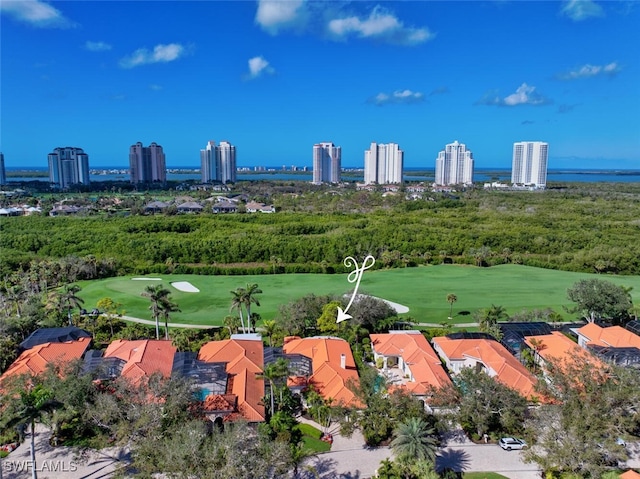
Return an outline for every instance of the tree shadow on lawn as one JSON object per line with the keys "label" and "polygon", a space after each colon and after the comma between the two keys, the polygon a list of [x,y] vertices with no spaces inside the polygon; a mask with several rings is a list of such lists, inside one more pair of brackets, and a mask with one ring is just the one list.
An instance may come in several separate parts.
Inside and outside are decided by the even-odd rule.
{"label": "tree shadow on lawn", "polygon": [[441,451],[436,458],[436,470],[440,472],[445,469],[450,469],[457,472],[464,472],[470,465],[470,461],[468,453],[464,451],[455,450],[450,448],[448,448]]}

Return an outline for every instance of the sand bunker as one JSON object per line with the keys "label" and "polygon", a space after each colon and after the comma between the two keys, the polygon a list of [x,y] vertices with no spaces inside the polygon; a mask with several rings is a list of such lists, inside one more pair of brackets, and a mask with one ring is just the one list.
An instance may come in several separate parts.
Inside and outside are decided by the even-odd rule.
{"label": "sand bunker", "polygon": [[161,281],[161,278],[157,278],[141,277],[137,277],[135,278],[131,278],[131,280],[138,281]]}
{"label": "sand bunker", "polygon": [[183,281],[181,282],[172,282],[171,285],[178,290],[184,292],[191,292],[195,293],[200,292],[200,290],[188,282]]}

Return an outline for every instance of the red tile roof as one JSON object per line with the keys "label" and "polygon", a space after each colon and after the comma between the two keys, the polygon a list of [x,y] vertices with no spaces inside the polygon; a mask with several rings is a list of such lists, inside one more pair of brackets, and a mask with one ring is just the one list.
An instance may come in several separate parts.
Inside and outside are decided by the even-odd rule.
{"label": "red tile roof", "polygon": [[401,356],[410,370],[414,380],[406,383],[402,386],[417,395],[424,395],[434,388],[438,389],[451,383],[449,378],[439,358],[425,337],[419,332],[402,332],[404,333],[370,334],[372,348],[376,353],[385,356]]}
{"label": "red tile roof", "polygon": [[495,340],[487,339],[451,339],[447,337],[434,337],[433,341],[436,346],[449,361],[464,361],[469,359],[479,362],[492,371],[498,381],[519,393],[526,398],[538,397],[534,390],[537,380],[504,346]]}
{"label": "red tile roof", "polygon": [[[349,343],[342,339],[331,337],[315,337],[311,338],[287,337],[283,348],[284,354],[300,354],[312,360],[313,373],[307,381],[326,399],[332,398],[335,403],[360,407],[361,405],[347,385],[350,380],[357,382],[359,378]],[[344,355],[344,367],[342,367],[342,359]]]}
{"label": "red tile roof", "polygon": [[237,409],[245,419],[256,422],[265,420],[265,408],[261,402],[265,393],[264,386],[264,381],[261,377],[264,361],[262,340],[231,339],[222,341],[214,341],[204,344],[198,353],[198,359],[207,362],[226,363],[226,371],[229,376],[227,387],[227,393],[237,397]]}
{"label": "red tile roof", "polygon": [[640,473],[636,472],[632,470],[629,470],[619,475],[620,479],[640,479]]}
{"label": "red tile roof", "polygon": [[548,335],[528,336],[525,337],[525,342],[532,350],[536,349],[531,341],[537,341],[541,345],[537,346],[537,353],[543,360],[548,361],[552,360],[564,364],[574,363],[578,361],[582,363],[587,362],[598,368],[606,369],[605,364],[600,360],[566,336],[560,332],[555,331]]}
{"label": "red tile roof", "polygon": [[604,328],[594,323],[590,323],[577,330],[579,334],[585,337],[589,340],[588,344],[598,346],[622,348],[625,347],[633,347],[640,348],[640,336],[637,335],[619,326],[613,326]]}
{"label": "red tile roof", "polygon": [[37,375],[44,372],[49,364],[68,362],[82,357],[90,345],[91,338],[83,337],[75,341],[59,342],[49,342],[38,345],[21,353],[20,355],[5,372],[0,378],[0,383],[10,376],[19,376],[24,374]]}
{"label": "red tile roof", "polygon": [[162,340],[116,340],[109,345],[104,355],[105,358],[112,357],[118,358],[126,362],[121,372],[121,376],[128,378],[132,383],[136,384],[155,373],[160,373],[165,377],[170,377],[172,369],[174,356],[177,350],[170,341]]}

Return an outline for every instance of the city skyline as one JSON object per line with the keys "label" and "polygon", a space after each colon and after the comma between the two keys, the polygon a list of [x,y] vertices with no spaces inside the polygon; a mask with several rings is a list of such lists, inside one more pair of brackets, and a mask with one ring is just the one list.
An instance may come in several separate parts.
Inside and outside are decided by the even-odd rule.
{"label": "city skyline", "polygon": [[[309,165],[308,145],[326,137],[342,147],[343,167],[362,166],[362,152],[373,139],[384,143],[395,142],[403,146],[406,167],[432,167],[434,155],[452,138],[460,138],[473,147],[477,167],[510,167],[513,143],[539,137],[552,144],[549,168],[637,168],[640,163],[640,66],[636,51],[640,48],[640,7],[632,3],[577,0],[557,2],[308,2],[303,0],[243,2],[17,2],[6,0],[0,3],[1,39],[3,43],[0,144],[8,168],[21,165],[44,166],[51,147],[62,144],[83,145],[95,165],[126,166],[128,161],[124,148],[138,138],[144,143],[161,142],[172,167],[197,165],[203,137],[231,138],[243,149],[238,165]],[[213,29],[209,27],[212,18],[226,18]]]}

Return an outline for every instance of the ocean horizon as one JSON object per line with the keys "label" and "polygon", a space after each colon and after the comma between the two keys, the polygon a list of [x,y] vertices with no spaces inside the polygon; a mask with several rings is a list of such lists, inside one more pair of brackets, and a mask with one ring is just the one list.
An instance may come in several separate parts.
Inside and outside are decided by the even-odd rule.
{"label": "ocean horizon", "polygon": [[[550,168],[547,172],[547,183],[570,182],[609,182],[640,183],[640,169],[603,168],[595,169]],[[238,181],[312,181],[313,172],[311,167],[303,166],[293,170],[275,166],[240,166],[238,170]],[[121,166],[96,166],[90,168],[90,182],[115,181],[129,181],[129,175],[128,168]],[[512,168],[508,167],[474,168],[474,182],[478,183],[491,182],[510,182]],[[47,176],[29,176],[29,172],[41,174],[48,171],[48,167],[5,167],[6,172],[13,174],[6,177],[7,182],[49,181]],[[200,180],[199,166],[182,166],[176,167],[168,166],[167,171],[167,181],[179,181]],[[433,182],[435,178],[435,168],[419,167],[406,167],[404,177],[405,181],[422,182]],[[347,167],[342,168],[343,173],[349,173],[345,181],[364,181],[363,175],[357,174],[364,171],[362,167]],[[16,172],[26,174],[16,176]],[[424,173],[423,175],[411,173]]]}

